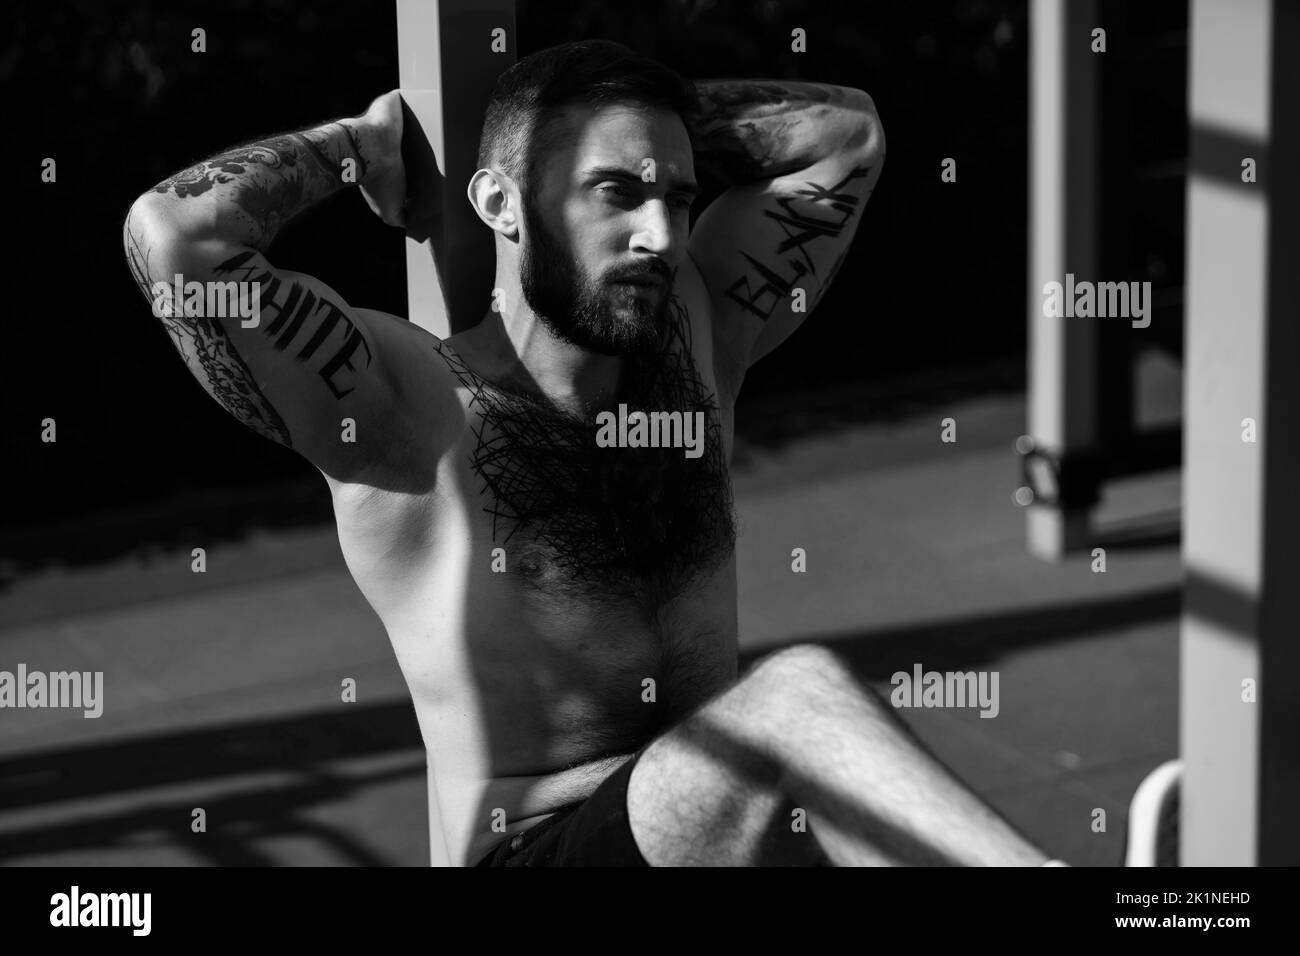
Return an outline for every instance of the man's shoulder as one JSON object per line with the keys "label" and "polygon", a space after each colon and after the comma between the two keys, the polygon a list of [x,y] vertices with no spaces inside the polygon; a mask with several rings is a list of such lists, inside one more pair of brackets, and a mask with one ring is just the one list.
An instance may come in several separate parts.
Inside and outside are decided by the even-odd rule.
{"label": "man's shoulder", "polygon": [[455,379],[447,365],[439,356],[443,343],[442,339],[416,324],[391,314],[369,309],[354,309],[365,322],[367,330],[384,356],[386,366],[390,371],[395,400],[436,399],[433,405],[417,400],[412,410],[420,412],[437,412],[444,404],[448,409],[455,400]]}
{"label": "man's shoulder", "polygon": [[457,441],[463,426],[463,410],[456,391],[456,379],[439,354],[442,341],[428,330],[397,316],[369,309],[355,309],[375,347],[382,354],[388,388],[369,411],[374,431],[384,443],[384,453],[376,457],[376,468],[391,478],[408,471],[412,480]]}

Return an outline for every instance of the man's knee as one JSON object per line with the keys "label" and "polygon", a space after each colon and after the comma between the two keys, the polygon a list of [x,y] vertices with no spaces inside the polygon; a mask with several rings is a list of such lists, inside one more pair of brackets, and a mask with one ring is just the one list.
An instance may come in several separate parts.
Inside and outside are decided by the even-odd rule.
{"label": "man's knee", "polygon": [[841,658],[830,650],[815,644],[788,646],[761,659],[736,684],[677,726],[668,736],[678,745],[712,755],[725,755],[725,763],[734,770],[742,772],[755,784],[776,785],[795,753],[810,744],[810,734],[816,733],[828,713],[842,713],[845,702],[856,706],[855,713],[861,715],[862,688]]}
{"label": "man's knee", "polygon": [[781,747],[799,734],[799,728],[807,724],[810,714],[841,695],[852,678],[845,666],[834,653],[820,646],[808,644],[791,646],[769,654],[755,663],[730,690],[715,702],[715,714],[726,718],[733,726],[744,727],[746,739],[761,742],[764,752]]}
{"label": "man's knee", "polygon": [[801,644],[787,647],[768,655],[757,662],[739,683],[746,691],[745,702],[762,714],[761,725],[778,732],[781,740],[801,740],[801,728],[833,714],[842,716],[851,712],[854,720],[873,718],[892,724],[898,720],[888,702],[861,681],[842,657],[831,649],[815,644]]}
{"label": "man's knee", "polygon": [[800,644],[787,647],[769,654],[756,663],[746,677],[780,692],[786,693],[823,688],[827,682],[834,682],[852,679],[851,672],[840,656],[824,646],[813,644]]}

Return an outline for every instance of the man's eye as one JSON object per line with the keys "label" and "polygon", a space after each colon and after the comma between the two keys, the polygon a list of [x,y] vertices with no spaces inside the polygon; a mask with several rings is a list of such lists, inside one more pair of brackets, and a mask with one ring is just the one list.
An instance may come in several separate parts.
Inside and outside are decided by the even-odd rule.
{"label": "man's eye", "polygon": [[629,199],[634,197],[632,191],[625,186],[620,184],[607,184],[600,187],[601,191],[615,196],[622,199]]}

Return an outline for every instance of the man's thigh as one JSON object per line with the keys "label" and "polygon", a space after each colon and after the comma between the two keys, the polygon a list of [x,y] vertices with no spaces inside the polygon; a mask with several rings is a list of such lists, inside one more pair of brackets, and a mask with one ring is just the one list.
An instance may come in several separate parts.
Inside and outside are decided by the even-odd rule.
{"label": "man's thigh", "polygon": [[656,737],[606,778],[583,803],[565,809],[493,850],[479,866],[759,865],[796,866],[827,865],[803,809],[793,805],[781,792],[781,766],[771,745],[783,724],[797,718],[798,708],[782,704],[803,696],[797,687],[804,669],[800,654],[787,651],[769,657],[678,724]]}
{"label": "man's thigh", "polygon": [[[696,780],[697,787],[659,786],[639,797],[634,811],[630,796],[631,780],[648,755],[652,776],[661,772],[676,749],[670,731],[619,767],[581,804],[562,809],[530,829],[500,843],[477,866],[490,867],[733,865],[811,865],[825,862],[819,854],[809,857],[809,843],[795,837],[803,822],[791,825],[793,818],[785,804],[768,814],[761,809],[769,797],[754,787],[742,795],[722,792],[716,779]],[[712,799],[726,801],[710,814],[702,811]],[[736,816],[734,810],[746,805],[751,809]]]}

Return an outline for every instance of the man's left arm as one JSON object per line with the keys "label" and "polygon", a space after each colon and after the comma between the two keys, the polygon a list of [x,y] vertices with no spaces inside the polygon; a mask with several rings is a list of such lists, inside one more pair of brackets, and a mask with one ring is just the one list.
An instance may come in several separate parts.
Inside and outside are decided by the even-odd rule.
{"label": "man's left arm", "polygon": [[699,82],[701,114],[692,126],[696,165],[727,184],[727,190],[698,218],[688,248],[710,294],[713,316],[714,365],[720,382],[734,397],[749,366],[783,342],[821,300],[844,258],[883,165],[886,139],[870,96],[858,89],[791,81],[720,80]]}

